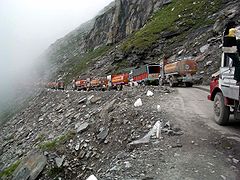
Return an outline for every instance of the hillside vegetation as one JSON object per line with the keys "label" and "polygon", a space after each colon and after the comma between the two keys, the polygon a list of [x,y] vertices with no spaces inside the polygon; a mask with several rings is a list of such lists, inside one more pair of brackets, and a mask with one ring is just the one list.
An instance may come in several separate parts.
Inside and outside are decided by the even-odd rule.
{"label": "hillside vegetation", "polygon": [[[213,25],[216,19],[215,18],[214,13],[218,11],[221,5],[221,0],[204,0],[200,1],[188,0],[174,0],[169,4],[164,6],[153,14],[144,27],[134,33],[127,38],[122,41],[116,50],[125,56],[129,53],[131,53],[134,51],[140,51],[146,49],[151,49],[154,44],[158,43],[158,41],[162,39],[166,41],[166,43],[175,43],[172,41],[182,41],[187,36],[190,31],[209,25]],[[112,51],[112,46],[103,45],[93,50],[89,50],[87,53],[73,56],[72,55],[57,73],[58,74],[64,74],[63,79],[68,85],[71,81],[71,80],[77,77],[83,73],[87,73],[89,70],[99,58],[107,54],[111,49]],[[129,64],[134,65],[136,63],[130,63],[125,59],[121,59],[115,64],[117,71],[113,72],[120,72],[122,69],[129,68]],[[66,48],[65,50],[61,48],[62,54],[66,53]],[[68,45],[72,48],[72,44]]]}
{"label": "hillside vegetation", "polygon": [[159,39],[161,34],[163,31],[172,32],[176,32],[181,29],[186,28],[186,30],[190,28],[194,28],[195,29],[205,25],[209,25],[214,23],[214,20],[209,17],[219,9],[221,0],[211,0],[213,1],[205,0],[200,1],[188,0],[174,0],[172,3],[164,7],[154,14],[151,20],[142,29],[138,31],[125,41],[121,46],[123,51],[128,51],[132,49],[139,49],[148,48]]}

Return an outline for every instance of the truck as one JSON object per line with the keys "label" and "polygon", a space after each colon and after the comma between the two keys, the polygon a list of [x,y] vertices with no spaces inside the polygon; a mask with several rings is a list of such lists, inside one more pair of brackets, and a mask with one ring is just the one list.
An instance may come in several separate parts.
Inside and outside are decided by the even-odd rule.
{"label": "truck", "polygon": [[53,82],[48,82],[46,86],[47,86],[47,88],[59,90],[64,90],[64,82],[60,81],[55,81]]}
{"label": "truck", "polygon": [[87,81],[82,79],[75,79],[77,80],[73,80],[72,85],[73,90],[78,90],[78,91],[82,90],[86,90],[87,85]]}
{"label": "truck", "polygon": [[240,87],[236,85],[236,80],[233,79],[234,75],[235,67],[232,66],[233,62],[232,59],[227,56],[223,53],[222,53],[220,70],[212,75],[212,79],[210,83],[210,93],[208,96],[208,100],[213,101],[213,106],[214,118],[217,124],[222,125],[227,125],[229,121],[229,117],[231,113],[232,115],[233,113],[234,119],[240,120],[240,106],[239,102],[240,93],[239,89]]}
{"label": "truck", "polygon": [[160,64],[148,64],[150,65],[145,65],[135,68],[131,71],[132,80],[135,82],[138,82],[139,84],[143,84],[147,85],[152,84],[158,85],[158,80],[160,73],[161,69]]}
{"label": "truck", "polygon": [[91,90],[102,90],[102,91],[106,90],[108,85],[108,81],[106,77],[99,77],[95,78],[87,78],[86,83],[86,88],[88,91]]}
{"label": "truck", "polygon": [[93,90],[106,90],[107,88],[108,82],[106,77],[99,77],[97,78],[93,78],[81,79],[73,80],[72,85],[73,90],[88,90],[86,91]]}
{"label": "truck", "polygon": [[128,85],[129,81],[129,73],[124,73],[120,74],[116,74],[110,75],[107,76],[108,83],[108,87],[109,91],[111,89],[121,90],[123,89],[123,85]]}
{"label": "truck", "polygon": [[174,87],[176,86],[185,84],[186,87],[192,87],[194,79],[193,75],[195,75],[197,71],[197,64],[195,60],[189,59],[186,59],[171,63],[167,63],[167,62],[168,61],[164,60],[161,66],[163,67],[161,73],[159,77],[159,85],[161,85],[161,86],[168,83],[171,86],[169,87]]}

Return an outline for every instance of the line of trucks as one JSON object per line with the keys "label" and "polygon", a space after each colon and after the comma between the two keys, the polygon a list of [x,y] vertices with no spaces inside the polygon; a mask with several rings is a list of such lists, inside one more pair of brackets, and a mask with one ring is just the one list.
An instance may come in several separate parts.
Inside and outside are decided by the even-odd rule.
{"label": "line of trucks", "polygon": [[[159,64],[150,64],[141,66],[134,68],[127,73],[114,74],[103,77],[98,77],[83,79],[79,78],[72,81],[72,89],[75,90],[109,90],[111,89],[122,90],[123,86],[126,85],[141,84],[148,85],[152,84],[153,85],[161,85],[168,84],[172,87],[181,85],[185,85],[187,87],[192,87],[194,80],[194,76],[197,71],[197,64],[195,60],[191,59],[186,59],[168,64],[166,60]],[[57,86],[48,86],[48,88],[53,88],[58,89]],[[55,82],[52,84],[56,84],[59,82]],[[60,86],[62,90],[62,86]]]}

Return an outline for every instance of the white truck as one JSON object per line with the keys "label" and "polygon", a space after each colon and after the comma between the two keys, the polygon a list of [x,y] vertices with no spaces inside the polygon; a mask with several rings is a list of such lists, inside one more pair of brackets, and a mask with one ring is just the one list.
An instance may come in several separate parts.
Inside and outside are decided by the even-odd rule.
{"label": "white truck", "polygon": [[235,67],[232,66],[232,59],[227,56],[223,53],[222,55],[221,64],[220,70],[216,73],[212,75],[212,80],[210,84],[210,95],[208,95],[208,99],[214,102],[213,108],[214,112],[215,120],[219,125],[227,125],[229,121],[229,118],[230,114],[233,114],[235,119],[239,119],[240,121],[240,113],[239,96],[240,94],[239,89],[240,87],[236,85],[236,80],[233,79],[234,75]]}

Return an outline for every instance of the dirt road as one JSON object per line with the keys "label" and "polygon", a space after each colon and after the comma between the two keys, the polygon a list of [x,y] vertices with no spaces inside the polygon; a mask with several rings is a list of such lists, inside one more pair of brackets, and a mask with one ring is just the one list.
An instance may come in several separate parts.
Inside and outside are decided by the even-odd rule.
{"label": "dirt road", "polygon": [[236,163],[235,159],[239,159],[239,147],[238,142],[240,138],[240,124],[236,122],[231,123],[228,127],[222,127],[216,124],[214,121],[212,106],[212,102],[208,101],[207,98],[208,92],[195,88],[177,88],[175,94],[168,97],[168,101],[163,104],[163,108],[167,113],[173,124],[178,126],[184,131],[184,135],[180,137],[177,141],[180,141],[183,146],[176,153],[174,150],[170,149],[167,154],[169,163],[173,165],[174,169],[169,169],[167,168],[161,171],[162,179],[236,179],[240,179],[239,172],[239,163]]}
{"label": "dirt road", "polygon": [[225,126],[225,127],[217,125],[214,121],[213,106],[213,102],[208,100],[207,99],[208,92],[198,88],[178,88],[177,91],[178,91],[178,95],[176,97],[176,101],[175,106],[179,105],[179,106],[175,108],[179,108],[181,112],[180,114],[181,116],[183,111],[184,112],[184,116],[188,118],[197,116],[199,117],[198,120],[200,119],[200,122],[202,122],[207,126],[217,131],[222,134],[224,134],[227,138],[231,139],[235,139],[235,140],[240,142],[240,122],[238,121],[234,121],[232,115],[230,118],[230,122],[229,126]]}

